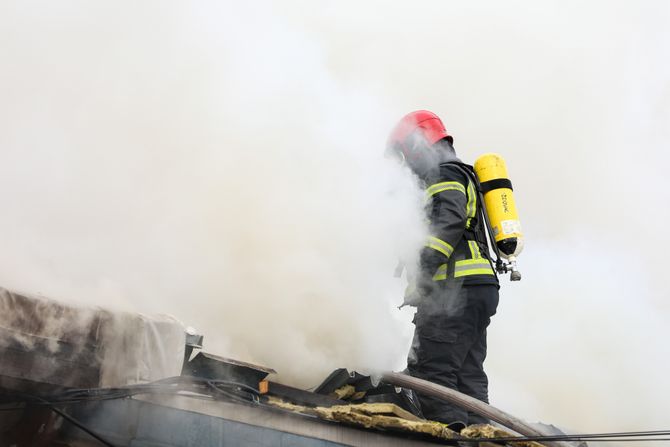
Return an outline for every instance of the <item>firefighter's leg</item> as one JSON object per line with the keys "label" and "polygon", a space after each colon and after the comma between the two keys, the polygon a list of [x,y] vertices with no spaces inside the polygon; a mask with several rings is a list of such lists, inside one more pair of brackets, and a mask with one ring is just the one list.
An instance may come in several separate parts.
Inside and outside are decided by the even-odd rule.
{"label": "firefighter's leg", "polygon": [[[490,317],[495,313],[498,302],[498,289],[494,286],[475,286],[469,288],[469,304],[475,307],[477,312],[477,321],[472,345],[458,373],[458,390],[481,401],[488,403],[488,379],[483,366],[487,353],[487,328],[490,322]],[[487,419],[474,413],[468,413],[468,424],[489,423]]]}
{"label": "firefighter's leg", "polygon": [[[482,401],[488,403],[488,379],[483,367],[487,349],[486,344],[486,329],[470,350],[467,355],[460,370],[457,375],[458,379],[458,390],[463,393]],[[469,411],[467,420],[468,424],[478,424],[489,423],[490,420]]]}
{"label": "firefighter's leg", "polygon": [[[458,382],[457,375],[471,347],[471,334],[477,322],[467,313],[467,306],[461,305],[450,315],[440,312],[419,308],[415,321],[416,326],[415,337],[412,348],[413,358],[408,359],[408,370],[412,376],[433,382],[457,390]],[[424,395],[419,395],[423,413],[426,418],[446,423],[459,422],[467,422],[467,412],[443,400]],[[458,292],[458,299],[465,300],[465,295],[462,290]]]}

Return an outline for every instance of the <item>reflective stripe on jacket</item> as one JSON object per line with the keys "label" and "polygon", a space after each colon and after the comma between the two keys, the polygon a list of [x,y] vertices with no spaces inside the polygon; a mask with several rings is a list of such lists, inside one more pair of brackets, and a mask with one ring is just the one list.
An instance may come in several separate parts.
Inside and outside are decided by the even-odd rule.
{"label": "reflective stripe on jacket", "polygon": [[421,254],[421,269],[435,281],[442,281],[461,277],[465,284],[497,284],[498,282],[491,263],[485,236],[477,190],[473,180],[463,172],[463,168],[450,163],[442,163],[436,178],[431,179],[426,191],[426,207],[430,225],[430,235]]}

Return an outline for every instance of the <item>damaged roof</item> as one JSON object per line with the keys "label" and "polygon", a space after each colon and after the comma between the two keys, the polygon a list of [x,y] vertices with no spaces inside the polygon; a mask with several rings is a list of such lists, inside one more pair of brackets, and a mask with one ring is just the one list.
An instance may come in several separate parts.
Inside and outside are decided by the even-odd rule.
{"label": "damaged roof", "polygon": [[281,445],[302,446],[374,446],[454,444],[456,439],[512,435],[490,426],[474,426],[459,435],[444,424],[423,419],[406,394],[390,384],[378,383],[370,377],[342,369],[334,370],[313,393],[268,380],[274,370],[196,350],[201,347],[202,337],[194,337],[175,319],[76,307],[45,298],[25,295],[0,288],[0,409],[3,415],[0,430],[0,445],[35,445],[84,446],[92,445],[173,446]]}

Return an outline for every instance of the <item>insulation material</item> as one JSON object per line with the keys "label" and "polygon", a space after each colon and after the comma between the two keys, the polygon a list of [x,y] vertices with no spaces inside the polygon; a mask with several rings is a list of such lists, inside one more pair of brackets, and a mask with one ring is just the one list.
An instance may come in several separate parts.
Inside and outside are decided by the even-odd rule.
{"label": "insulation material", "polygon": [[457,433],[449,429],[447,425],[438,422],[420,419],[396,405],[387,403],[369,404],[355,404],[312,408],[305,406],[293,404],[271,396],[267,400],[268,404],[293,412],[315,416],[321,419],[353,425],[369,429],[388,430],[427,435],[440,439],[449,440],[459,437]]}
{"label": "insulation material", "polygon": [[[517,435],[499,427],[487,424],[474,424],[476,425],[471,425],[463,429],[460,434],[465,437],[472,438],[509,438]],[[521,441],[519,442],[510,442],[507,444],[517,447],[543,447],[543,444],[532,441]]]}

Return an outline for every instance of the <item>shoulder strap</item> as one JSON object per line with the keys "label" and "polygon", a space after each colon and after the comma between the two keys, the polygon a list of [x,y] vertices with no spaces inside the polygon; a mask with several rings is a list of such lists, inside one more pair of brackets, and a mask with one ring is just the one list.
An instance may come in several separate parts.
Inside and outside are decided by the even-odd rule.
{"label": "shoulder strap", "polygon": [[496,255],[496,266],[500,261],[501,257],[500,252],[495,241],[485,205],[482,189],[481,185],[477,177],[473,167],[462,162],[450,161],[445,163],[455,167],[469,179],[474,184],[479,201],[478,212],[480,213],[481,221],[484,225],[486,234],[490,242],[490,247]]}

